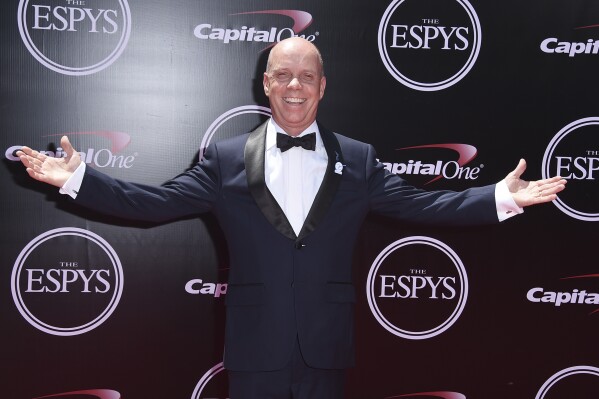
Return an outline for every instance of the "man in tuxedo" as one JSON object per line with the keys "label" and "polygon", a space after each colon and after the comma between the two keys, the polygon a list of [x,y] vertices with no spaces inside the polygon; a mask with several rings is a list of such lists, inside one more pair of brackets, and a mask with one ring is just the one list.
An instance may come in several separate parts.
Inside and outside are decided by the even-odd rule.
{"label": "man in tuxedo", "polygon": [[206,151],[204,160],[190,170],[157,187],[118,181],[86,166],[65,136],[60,143],[68,156],[60,159],[50,158],[25,146],[19,154],[30,175],[35,179],[55,185],[80,204],[100,212],[136,220],[165,221],[202,212],[214,212],[227,239],[230,257],[224,360],[229,376],[231,398],[335,399],[343,397],[344,370],[354,364],[353,333],[353,306],[355,295],[351,273],[351,250],[366,213],[373,212],[403,221],[449,225],[496,223],[522,211],[522,207],[552,201],[564,187],[566,181],[558,177],[532,182],[519,179],[526,167],[524,160],[499,184],[457,192],[443,191],[429,192],[411,187],[402,178],[387,172],[378,161],[371,146],[332,132],[316,122],[318,105],[325,92],[326,82],[321,55],[313,44],[301,38],[292,38],[280,42],[271,51],[262,83],[272,109],[272,118],[249,134],[212,144]]}

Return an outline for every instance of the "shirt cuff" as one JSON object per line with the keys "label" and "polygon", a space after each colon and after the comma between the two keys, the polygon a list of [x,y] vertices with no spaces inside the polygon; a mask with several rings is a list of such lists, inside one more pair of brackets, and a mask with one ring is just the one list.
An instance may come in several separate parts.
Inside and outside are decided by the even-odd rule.
{"label": "shirt cuff", "polygon": [[86,168],[85,162],[81,162],[77,168],[61,188],[60,187],[59,193],[68,195],[75,200],[80,189],[85,172]]}
{"label": "shirt cuff", "polygon": [[505,220],[511,217],[524,212],[524,209],[518,206],[515,202],[504,180],[496,184],[495,189],[496,210],[497,210],[498,219],[500,222]]}

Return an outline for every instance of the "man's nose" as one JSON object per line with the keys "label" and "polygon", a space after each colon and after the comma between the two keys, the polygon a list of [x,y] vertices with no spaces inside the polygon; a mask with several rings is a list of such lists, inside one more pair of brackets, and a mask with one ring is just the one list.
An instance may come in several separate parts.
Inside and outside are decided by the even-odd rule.
{"label": "man's nose", "polygon": [[295,77],[289,82],[288,87],[291,88],[297,89],[301,88],[301,84],[298,78],[296,77]]}

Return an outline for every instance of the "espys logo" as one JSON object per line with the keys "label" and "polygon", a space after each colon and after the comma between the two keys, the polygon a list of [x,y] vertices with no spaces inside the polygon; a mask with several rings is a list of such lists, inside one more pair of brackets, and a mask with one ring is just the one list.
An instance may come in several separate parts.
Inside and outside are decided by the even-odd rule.
{"label": "espys logo", "polygon": [[597,145],[597,139],[599,135],[599,117],[589,117],[572,122],[559,131],[550,142],[543,157],[542,172],[543,179],[558,175],[568,180],[568,189],[560,193],[558,198],[553,202],[562,212],[574,218],[584,221],[599,221],[599,186],[596,179],[599,175],[599,149]]}
{"label": "espys logo", "polygon": [[378,46],[381,59],[391,75],[401,83],[410,88],[421,91],[438,91],[449,87],[457,83],[470,71],[477,59],[481,44],[481,29],[478,17],[473,8],[466,0],[394,0],[387,8],[379,24],[378,37]]}
{"label": "espys logo", "polygon": [[236,21],[239,20],[238,16],[258,15],[275,16],[284,16],[289,18],[293,23],[291,27],[286,27],[282,28],[273,26],[266,28],[260,28],[246,24],[233,28],[226,28],[214,26],[210,23],[203,23],[195,27],[194,31],[194,35],[201,40],[217,40],[229,45],[232,42],[252,42],[271,43],[265,49],[284,39],[292,37],[301,37],[313,42],[319,34],[319,32],[308,34],[302,33],[305,29],[311,25],[313,21],[312,15],[307,12],[299,10],[264,10],[238,13],[229,15]]}
{"label": "espys logo", "polygon": [[576,366],[565,369],[558,372],[549,378],[543,385],[535,397],[535,399],[554,399],[565,398],[588,399],[596,399],[599,395],[599,368],[591,366]]}
{"label": "espys logo", "polygon": [[100,399],[121,399],[121,396],[119,392],[113,390],[103,389],[94,389],[90,390],[85,390],[66,392],[62,393],[43,396],[35,398],[34,399],[54,398],[57,399],[70,397],[75,396],[80,397],[82,396],[95,398]]}
{"label": "espys logo", "polygon": [[[580,55],[595,55],[599,54],[599,40],[591,38],[585,39],[581,39],[584,41],[579,41],[565,40],[554,37],[550,37],[543,40],[540,45],[541,51],[548,54],[564,54],[571,58]],[[576,33],[584,32],[585,36],[589,29],[599,30],[599,23],[598,25],[594,25],[578,27],[574,29]]]}
{"label": "espys logo", "polygon": [[[109,140],[110,144],[110,148],[103,148],[97,149],[92,146],[83,151],[79,152],[82,161],[99,168],[107,168],[105,167],[130,169],[132,166],[137,154],[129,155],[118,154],[125,149],[131,140],[129,135],[123,132],[105,131],[98,131],[96,132],[77,132],[49,135],[43,137],[55,137],[59,138],[64,135],[71,137],[77,136],[81,137],[86,136],[92,136],[105,138]],[[38,150],[39,152],[48,156],[57,158],[66,157],[66,154],[60,146],[52,150]],[[8,160],[15,161],[21,161],[16,155],[16,152],[22,148],[22,145],[16,145],[8,148],[5,152],[5,156]]]}
{"label": "espys logo", "polygon": [[[415,340],[431,338],[442,333],[451,327],[460,316],[465,306],[468,294],[468,281],[465,267],[455,252],[445,244],[431,237],[415,236],[399,240],[389,245],[377,256],[370,269],[366,283],[368,304],[376,320],[390,333],[403,338]],[[419,315],[416,317],[407,317],[407,315]]]}
{"label": "espys logo", "polygon": [[96,328],[109,318],[116,308],[120,300],[123,288],[123,270],[119,259],[113,248],[101,237],[87,230],[71,227],[51,230],[38,236],[26,245],[19,255],[14,265],[11,278],[11,289],[14,302],[22,316],[34,327],[49,334],[61,336],[71,336],[86,333]]}
{"label": "espys logo", "polygon": [[[562,278],[563,283],[560,289],[556,291],[539,287],[532,288],[527,293],[527,299],[533,303],[542,303],[551,304],[556,307],[575,305],[599,305],[599,293],[590,291],[581,287],[588,282],[588,290],[596,289],[596,284],[592,285],[591,281],[596,282],[594,279],[599,278],[599,274],[591,274],[586,275],[574,276]],[[591,314],[599,312],[599,309],[594,309]]]}
{"label": "espys logo", "polygon": [[[476,157],[477,153],[476,147],[466,144],[453,144],[436,144],[406,147],[397,150],[403,152],[408,151],[408,154],[416,154],[421,157],[419,160],[410,159],[406,162],[397,163],[387,162],[382,162],[385,167],[389,172],[400,175],[419,176],[426,178],[424,185],[432,183],[442,178],[449,180],[457,179],[476,180],[480,172],[484,165],[474,166],[465,166],[469,163]],[[453,155],[457,154],[457,160],[438,159],[445,156],[448,149]],[[427,150],[424,154],[421,150]],[[429,158],[424,157],[428,154]]]}
{"label": "espys logo", "polygon": [[60,1],[50,0],[20,0],[18,12],[18,24],[21,37],[29,52],[44,66],[58,73],[77,76],[93,74],[110,66],[123,52],[129,39],[131,27],[131,17],[127,0],[88,0],[84,1],[64,0]]}
{"label": "espys logo", "polygon": [[221,361],[205,373],[197,384],[193,392],[191,399],[210,399],[225,398],[227,397],[226,393],[228,390],[228,382],[227,373],[220,373],[224,370],[224,366]]}
{"label": "espys logo", "polygon": [[271,117],[271,112],[269,108],[255,105],[247,105],[234,108],[220,115],[209,127],[203,136],[200,146],[199,158],[202,160],[206,149],[215,136],[218,138],[229,138],[247,132],[248,126],[256,126],[264,120],[261,116]]}

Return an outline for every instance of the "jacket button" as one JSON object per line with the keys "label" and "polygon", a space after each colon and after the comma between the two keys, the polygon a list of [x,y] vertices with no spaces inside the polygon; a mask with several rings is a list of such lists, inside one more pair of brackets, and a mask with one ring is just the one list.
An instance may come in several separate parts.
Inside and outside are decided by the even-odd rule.
{"label": "jacket button", "polygon": [[304,247],[307,246],[301,242],[297,241],[299,242],[296,242],[294,246],[296,248],[294,249],[300,250]]}

